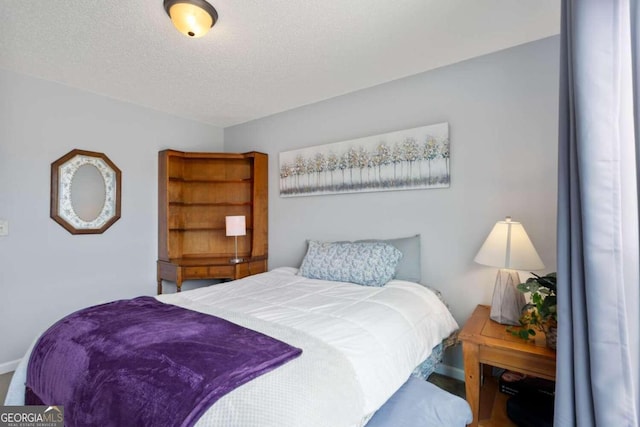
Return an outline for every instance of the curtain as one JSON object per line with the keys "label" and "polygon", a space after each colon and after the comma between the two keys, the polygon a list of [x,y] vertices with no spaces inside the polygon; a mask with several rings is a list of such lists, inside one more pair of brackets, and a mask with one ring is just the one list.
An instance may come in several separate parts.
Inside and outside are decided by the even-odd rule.
{"label": "curtain", "polygon": [[638,95],[640,82],[638,66],[638,9],[636,0],[562,0],[559,132],[558,248],[558,325],[556,400],[554,426],[559,427],[570,426],[635,427],[640,426],[639,355],[640,327],[640,265],[638,251],[640,236],[638,231],[639,133]]}

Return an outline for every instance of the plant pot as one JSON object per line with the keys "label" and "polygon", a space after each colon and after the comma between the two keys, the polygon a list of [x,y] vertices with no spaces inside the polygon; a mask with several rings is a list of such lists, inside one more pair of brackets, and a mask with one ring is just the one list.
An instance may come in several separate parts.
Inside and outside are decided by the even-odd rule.
{"label": "plant pot", "polygon": [[546,346],[554,350],[556,350],[557,337],[557,326],[549,326],[544,328],[546,339]]}

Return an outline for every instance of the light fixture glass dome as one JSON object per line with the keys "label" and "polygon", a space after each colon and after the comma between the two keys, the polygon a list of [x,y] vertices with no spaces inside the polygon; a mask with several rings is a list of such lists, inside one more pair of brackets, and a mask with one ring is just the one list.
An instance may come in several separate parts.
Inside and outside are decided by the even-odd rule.
{"label": "light fixture glass dome", "polygon": [[164,0],[164,8],[178,31],[190,37],[196,38],[205,35],[216,22],[218,18],[217,12],[210,4],[203,0]]}

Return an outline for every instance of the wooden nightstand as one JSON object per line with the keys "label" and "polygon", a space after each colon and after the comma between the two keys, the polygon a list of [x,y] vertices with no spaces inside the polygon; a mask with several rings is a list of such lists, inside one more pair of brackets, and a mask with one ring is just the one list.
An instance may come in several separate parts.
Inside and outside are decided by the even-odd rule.
{"label": "wooden nightstand", "polygon": [[191,258],[177,259],[170,261],[157,261],[157,293],[162,295],[163,289],[162,284],[163,280],[176,282],[177,292],[181,291],[182,282],[185,280],[208,279],[223,279],[236,280],[250,275],[267,272],[267,261],[266,256],[262,257],[254,257],[246,259],[241,263],[231,264],[228,257],[222,258]]}
{"label": "wooden nightstand", "polygon": [[[489,318],[490,306],[478,305],[473,313],[459,334],[459,338],[463,346],[465,377],[466,397],[471,407],[473,415],[473,422],[469,426],[488,426],[499,425],[489,419],[485,421],[485,415],[493,415],[481,413],[481,393],[482,395],[482,407],[492,409],[496,386],[486,385],[481,388],[481,364],[507,369],[550,380],[555,380],[556,362],[556,352],[544,346],[544,335],[539,332],[536,336],[538,340],[527,342],[506,332],[506,326],[496,323]],[[485,393],[485,389],[492,389],[489,393]],[[504,399],[499,403],[504,407]]]}

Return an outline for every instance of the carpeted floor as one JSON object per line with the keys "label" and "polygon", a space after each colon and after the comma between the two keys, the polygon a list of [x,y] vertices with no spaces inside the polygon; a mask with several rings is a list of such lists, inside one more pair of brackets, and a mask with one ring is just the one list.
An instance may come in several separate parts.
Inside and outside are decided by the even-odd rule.
{"label": "carpeted floor", "polygon": [[0,375],[0,405],[3,405],[5,399],[9,384],[13,375],[13,371],[8,373]]}
{"label": "carpeted floor", "polygon": [[433,373],[428,379],[428,381],[447,391],[460,397],[465,399],[465,383],[456,379],[436,373]]}

